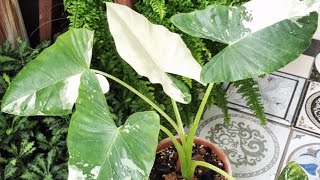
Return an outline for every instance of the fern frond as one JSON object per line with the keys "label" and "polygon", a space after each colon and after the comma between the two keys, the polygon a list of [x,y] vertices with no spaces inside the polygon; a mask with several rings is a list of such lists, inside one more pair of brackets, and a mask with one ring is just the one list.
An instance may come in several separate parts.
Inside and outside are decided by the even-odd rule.
{"label": "fern frond", "polygon": [[261,123],[265,125],[267,122],[266,115],[265,117],[264,107],[262,102],[258,84],[254,79],[251,78],[243,80],[234,82],[234,85],[237,89],[238,87],[237,93],[241,94],[242,98],[244,98],[248,107],[253,111],[255,116],[261,121]]}
{"label": "fern frond", "polygon": [[227,103],[228,105],[226,91],[222,86],[222,84],[218,84],[216,85],[215,85],[212,91],[212,94],[214,102],[222,111],[224,115],[224,122],[227,124],[231,123],[230,122],[230,116],[228,110],[228,108]]}
{"label": "fern frond", "polygon": [[161,20],[165,17],[166,13],[166,9],[165,0],[148,0],[144,2],[148,2],[151,7],[152,7],[153,11],[157,13]]}
{"label": "fern frond", "polygon": [[186,77],[182,77],[182,80],[190,87],[188,88],[192,88],[192,81],[193,83],[192,79]]}

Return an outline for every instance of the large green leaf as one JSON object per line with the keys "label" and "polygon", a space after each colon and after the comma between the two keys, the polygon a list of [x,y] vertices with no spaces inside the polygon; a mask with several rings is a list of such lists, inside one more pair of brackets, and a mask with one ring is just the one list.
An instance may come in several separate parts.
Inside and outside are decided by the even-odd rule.
{"label": "large green leaf", "polygon": [[151,83],[160,83],[163,87],[165,93],[176,101],[183,103],[189,103],[190,95],[180,89],[170,78],[166,73],[171,73],[187,77],[196,80],[200,83],[200,78],[201,66],[193,57],[191,53],[179,35],[171,32],[163,26],[152,24],[147,18],[127,7],[122,5],[111,3],[107,3],[107,14],[110,31],[114,39],[119,55],[130,65],[134,68],[137,73],[143,76],[148,77]]}
{"label": "large green leaf", "polygon": [[300,166],[300,165],[293,161],[291,161],[282,171],[279,177],[278,176],[278,180],[308,180],[308,176],[307,175]]}
{"label": "large green leaf", "polygon": [[154,112],[142,112],[131,115],[123,126],[117,127],[112,119],[106,102],[97,80],[93,73],[89,72],[83,74],[81,78],[81,82],[79,90],[79,96],[76,103],[76,110],[72,117],[68,134],[68,145],[70,157],[69,162],[69,179],[99,179],[103,180],[110,179],[118,180],[131,179],[147,179],[153,165],[157,143],[159,130],[159,116]]}
{"label": "large green leaf", "polygon": [[[308,13],[315,8],[295,9],[303,6],[298,3],[289,7],[294,9],[286,8],[281,9],[277,8],[272,8],[278,4],[274,1],[262,0],[256,0],[249,4],[247,9],[244,7],[229,7],[217,5],[210,6],[204,10],[175,15],[172,19],[173,23],[181,30],[193,36],[221,42],[229,45],[210,60],[203,68],[201,74],[201,79],[205,82],[231,82],[265,74],[275,71],[289,63],[298,57],[309,45],[312,37],[317,27],[317,20],[318,16],[316,12]],[[261,22],[256,20],[266,16],[271,17]],[[284,2],[295,2],[299,0],[284,0]],[[255,10],[254,7],[258,7],[259,11]],[[252,16],[248,11],[253,12]],[[259,3],[264,5],[262,8]],[[306,15],[302,17],[295,16]]]}
{"label": "large green leaf", "polygon": [[70,113],[78,94],[78,89],[80,81],[80,77],[83,72],[89,69],[90,64],[93,38],[93,32],[85,29],[73,29],[60,36],[52,46],[46,49],[33,61],[32,61],[23,68],[10,85],[3,99],[2,106],[2,111],[13,114],[26,116],[31,115],[40,115],[44,114],[49,115],[58,115]]}

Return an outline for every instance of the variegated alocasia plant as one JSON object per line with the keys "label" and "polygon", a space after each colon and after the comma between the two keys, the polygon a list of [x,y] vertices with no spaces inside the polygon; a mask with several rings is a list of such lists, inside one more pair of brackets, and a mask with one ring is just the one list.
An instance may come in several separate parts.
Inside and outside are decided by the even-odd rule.
{"label": "variegated alocasia plant", "polygon": [[[159,129],[165,132],[172,140],[178,152],[182,169],[182,175],[188,179],[192,178],[196,166],[203,166],[213,169],[229,179],[233,179],[230,175],[210,164],[200,161],[192,160],[192,146],[195,133],[209,95],[215,83],[233,81],[267,73],[278,69],[291,61],[306,49],[317,26],[317,13],[310,13],[316,4],[312,1],[304,2],[297,0],[282,0],[291,5],[296,11],[286,8],[283,16],[270,16],[271,20],[266,23],[258,22],[255,26],[255,8],[261,1],[266,9],[275,6],[267,0],[255,0],[242,7],[211,6],[204,10],[191,13],[177,15],[173,17],[174,24],[189,34],[196,36],[226,43],[227,47],[202,68],[195,60],[179,35],[171,32],[163,26],[152,24],[143,16],[124,6],[111,3],[107,3],[107,13],[109,26],[120,56],[141,75],[147,77],[153,83],[160,83],[165,93],[171,98],[176,117],[176,122],[160,108],[142,94],[116,77],[101,71],[90,69],[90,63],[92,51],[93,32],[83,29],[72,29],[59,37],[55,43],[40,54],[36,59],[25,66],[10,85],[3,99],[1,107],[2,111],[23,116],[34,115],[61,115],[70,114],[75,103],[75,111],[72,116],[67,139],[70,158],[69,163],[69,179],[112,179],[116,180],[129,179],[147,179],[154,161]],[[156,111],[167,119],[181,137],[181,145],[175,138],[172,132],[159,124],[159,116],[154,112],[141,112],[131,115],[123,126],[117,127],[113,121],[104,96],[109,87],[106,79],[102,75],[121,84],[139,96],[152,106]],[[169,73],[184,76],[204,84],[209,83],[198,112],[189,133],[185,133],[176,102],[189,103],[191,99],[188,89],[183,83],[172,77]]]}

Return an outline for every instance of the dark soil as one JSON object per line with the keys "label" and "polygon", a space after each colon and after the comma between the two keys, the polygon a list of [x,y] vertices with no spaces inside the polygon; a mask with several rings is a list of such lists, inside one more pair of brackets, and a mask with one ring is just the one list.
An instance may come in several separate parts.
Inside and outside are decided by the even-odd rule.
{"label": "dark soil", "polygon": [[[181,175],[181,169],[179,161],[178,154],[174,146],[169,146],[168,148],[164,149],[156,154],[156,159],[150,175],[149,180],[185,180]],[[210,148],[197,145],[194,144],[193,147],[192,158],[195,160],[205,161],[218,167],[224,170],[224,165],[222,161],[218,158],[216,154],[212,152]],[[221,175],[207,168],[198,166],[195,171],[195,176],[191,180],[224,180],[225,178]]]}

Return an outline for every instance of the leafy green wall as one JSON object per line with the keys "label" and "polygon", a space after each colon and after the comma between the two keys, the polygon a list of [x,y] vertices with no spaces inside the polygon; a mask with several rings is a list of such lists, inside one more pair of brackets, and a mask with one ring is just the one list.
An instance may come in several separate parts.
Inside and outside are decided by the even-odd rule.
{"label": "leafy green wall", "polygon": [[[67,163],[68,157],[66,143],[66,136],[68,125],[68,121],[69,117],[58,117],[54,118],[46,117],[21,117],[0,113],[0,180],[9,179],[26,179],[28,180],[43,179],[51,180],[56,179],[67,179]],[[6,89],[11,81],[24,65],[36,57],[49,43],[45,42],[34,49],[30,48],[25,42],[18,40],[19,47],[15,50],[13,50],[8,42],[0,46],[0,104]]]}

